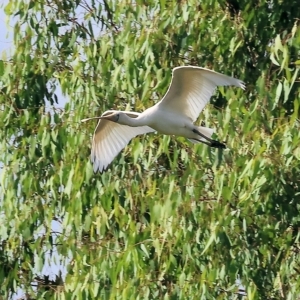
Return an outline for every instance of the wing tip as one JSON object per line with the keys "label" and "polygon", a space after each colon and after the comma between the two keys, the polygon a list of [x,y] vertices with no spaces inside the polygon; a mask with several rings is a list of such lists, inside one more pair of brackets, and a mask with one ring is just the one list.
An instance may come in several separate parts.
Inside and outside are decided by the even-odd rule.
{"label": "wing tip", "polygon": [[244,90],[246,89],[246,85],[243,81],[238,79],[234,77],[231,77],[227,75],[217,72],[213,70],[197,66],[178,66],[174,68],[173,67],[173,72],[180,69],[192,69],[206,71],[217,74],[236,80],[235,81],[234,85],[233,83],[232,85],[242,88]]}
{"label": "wing tip", "polygon": [[102,173],[107,170],[108,166],[109,165],[105,165],[99,161],[94,158],[94,161],[91,157],[92,166],[93,164],[93,169],[94,173],[98,173],[98,172]]}
{"label": "wing tip", "polygon": [[244,91],[246,89],[246,85],[243,81],[239,80],[237,81],[239,81],[238,86],[239,87],[243,89]]}

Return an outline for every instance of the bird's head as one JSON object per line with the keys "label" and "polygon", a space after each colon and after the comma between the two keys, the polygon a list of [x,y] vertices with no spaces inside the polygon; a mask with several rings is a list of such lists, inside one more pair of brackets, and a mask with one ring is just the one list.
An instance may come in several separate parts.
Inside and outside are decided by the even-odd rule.
{"label": "bird's head", "polygon": [[139,114],[134,112],[112,111],[107,111],[109,112],[105,112],[101,117],[98,117],[96,118],[106,120],[123,125],[131,126],[134,127],[141,126],[140,124],[135,121],[139,119],[138,118]]}
{"label": "bird's head", "polygon": [[108,120],[113,122],[117,123],[122,120],[120,120],[121,112],[115,112],[111,113],[107,115],[101,116],[100,119]]}

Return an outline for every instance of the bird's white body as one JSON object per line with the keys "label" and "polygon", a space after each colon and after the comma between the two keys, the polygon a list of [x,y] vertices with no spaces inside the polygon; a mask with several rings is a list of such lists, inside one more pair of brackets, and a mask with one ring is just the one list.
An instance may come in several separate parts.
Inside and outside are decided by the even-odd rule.
{"label": "bird's white body", "polygon": [[[173,112],[160,109],[159,103],[154,106],[149,108],[140,114],[140,115],[136,120],[143,120],[144,125],[146,125],[152,128],[156,131],[168,135],[174,135],[175,133],[180,136],[180,130],[184,131],[188,125],[192,123],[191,119],[187,117],[182,115],[178,116]],[[165,126],[166,122],[168,123],[168,126]]]}
{"label": "bird's white body", "polygon": [[[146,122],[142,125],[146,125],[152,128],[156,131],[163,134],[167,135],[171,135],[182,136],[191,139],[195,138],[199,138],[199,135],[195,134],[192,130],[199,127],[195,126],[192,119],[184,115],[179,115],[171,111],[166,110],[161,108],[159,103],[149,108],[142,113],[134,120],[140,119]],[[165,126],[167,122],[168,126]],[[210,137],[212,133],[208,136]]]}
{"label": "bird's white body", "polygon": [[91,118],[83,120],[100,119],[94,133],[91,158],[94,166],[94,171],[104,171],[113,159],[126,145],[132,138],[138,135],[156,131],[163,134],[180,136],[188,138],[194,143],[201,142],[214,147],[224,148],[224,145],[211,139],[214,129],[203,127],[199,127],[193,124],[209,100],[217,86],[235,85],[244,89],[245,87],[242,81],[204,68],[189,66],[184,67],[178,67],[173,70],[173,75],[171,84],[166,94],[161,101],[141,113],[131,112],[107,111],[100,117]]}

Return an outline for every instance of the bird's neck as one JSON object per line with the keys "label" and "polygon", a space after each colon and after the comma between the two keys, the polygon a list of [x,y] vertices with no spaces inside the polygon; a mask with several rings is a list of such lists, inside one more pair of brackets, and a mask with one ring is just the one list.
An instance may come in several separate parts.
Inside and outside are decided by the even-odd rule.
{"label": "bird's neck", "polygon": [[131,126],[132,127],[136,127],[148,125],[145,122],[145,118],[141,117],[141,115],[136,118],[132,118],[126,115],[124,115],[124,123],[123,125]]}

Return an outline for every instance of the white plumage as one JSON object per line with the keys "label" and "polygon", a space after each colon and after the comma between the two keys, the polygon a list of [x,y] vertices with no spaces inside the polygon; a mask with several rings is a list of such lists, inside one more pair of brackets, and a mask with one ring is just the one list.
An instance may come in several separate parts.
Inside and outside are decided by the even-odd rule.
{"label": "white plumage", "polygon": [[189,66],[178,67],[173,69],[172,80],[168,90],[163,99],[153,106],[141,113],[133,112],[111,110],[106,112],[100,117],[89,118],[81,121],[96,119],[100,119],[94,133],[92,145],[91,159],[93,163],[94,172],[105,170],[115,157],[128,143],[132,138],[138,135],[156,131],[165,134],[170,135],[183,136],[195,143],[202,142],[212,147],[225,148],[225,145],[217,141],[211,139],[214,130],[209,128],[196,126],[193,124],[205,106],[209,101],[217,86],[227,86],[231,85],[243,88],[244,90],[245,86],[242,81],[204,68]]}

